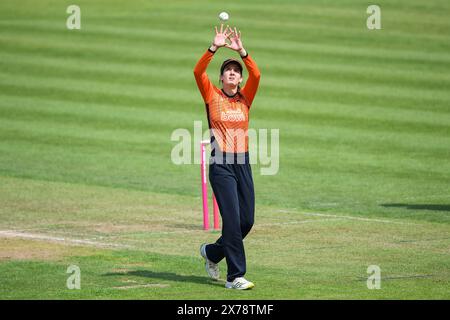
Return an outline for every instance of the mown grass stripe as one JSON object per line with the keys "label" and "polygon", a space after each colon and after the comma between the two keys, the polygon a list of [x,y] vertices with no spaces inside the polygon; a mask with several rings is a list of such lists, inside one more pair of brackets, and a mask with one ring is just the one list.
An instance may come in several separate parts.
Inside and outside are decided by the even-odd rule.
{"label": "mown grass stripe", "polygon": [[[299,10],[295,15],[291,12],[282,14],[283,24],[279,24],[275,18],[273,22],[266,18],[268,14],[273,20],[277,6],[272,6],[270,12],[264,11],[262,16],[255,15],[255,8],[240,10],[234,16],[233,21],[248,28],[275,33],[283,30],[283,36],[295,34],[293,29],[298,28],[319,30],[344,33],[354,37],[360,35],[366,31],[364,15],[360,14],[366,9],[362,6],[351,14],[347,11],[342,15],[327,14],[323,7],[320,12],[312,13]],[[390,16],[394,13],[390,7],[389,15],[385,16],[385,23],[391,27],[395,25],[395,29],[391,28],[384,34],[385,38],[395,36],[400,38],[414,36],[420,40],[433,38],[443,41],[449,36],[441,33],[442,29],[450,26],[441,20],[436,25],[436,19],[424,19],[422,14],[420,22],[416,20],[417,15],[413,13],[409,15],[403,11],[401,16],[407,19],[391,20]],[[175,12],[165,11],[144,14],[139,16],[133,15],[134,19],[130,24],[129,16],[122,16],[121,27],[135,29],[140,26],[148,26],[151,20],[152,27],[165,26],[172,21],[174,30],[188,30],[197,28],[206,24],[198,19],[199,14],[198,10],[186,10],[183,15],[182,20],[185,24],[179,25],[180,17]],[[51,28],[56,26],[62,28],[61,22],[48,19],[35,19],[31,21],[8,19],[0,23],[7,26],[34,26]],[[106,25],[105,20],[109,21],[109,25],[117,23],[117,19],[109,17],[92,17],[88,16],[86,26],[91,27],[99,24]],[[209,9],[204,12],[209,15],[213,11]],[[422,26],[427,25],[426,33]],[[91,23],[92,19],[95,23]]]}
{"label": "mown grass stripe", "polygon": [[[434,137],[430,137],[430,141],[422,146],[419,144],[424,142],[422,137],[420,140],[416,134],[413,141],[406,141],[404,136],[398,139],[393,139],[393,135],[384,135],[376,139],[367,139],[368,135],[366,130],[352,130],[348,130],[347,136],[341,127],[337,132],[327,135],[324,134],[321,126],[306,124],[302,124],[289,130],[286,128],[282,128],[282,143],[289,143],[294,140],[300,142],[303,147],[309,144],[319,145],[336,144],[340,145],[357,146],[361,151],[366,150],[378,152],[379,148],[396,148],[398,152],[402,151],[408,154],[420,154],[421,151],[426,157],[426,149],[434,151],[436,157],[440,154],[437,150],[441,149],[441,156],[445,159],[450,154],[445,144],[450,142],[440,141]],[[105,135],[117,136],[124,128],[121,123],[120,114],[117,118],[113,116],[108,120],[107,126],[113,129],[105,130],[103,123],[107,120],[99,120],[99,124],[92,127],[82,121],[74,121],[77,117],[69,121],[64,121],[66,132],[70,123],[76,125],[72,131],[77,130],[77,126],[83,123],[84,131],[88,128],[91,130],[85,133],[93,138],[99,134],[102,136]],[[130,120],[131,129],[126,131],[133,141],[147,141],[150,132],[145,132],[145,124],[142,128],[143,131],[136,135],[135,133],[133,116]],[[170,119],[170,117],[158,119],[157,121],[163,124],[160,130],[152,129],[151,135],[157,134],[164,139],[169,139],[170,130],[164,130],[170,128],[170,122],[163,119]],[[46,128],[58,125],[52,116],[37,117],[26,113],[25,116],[33,118],[33,121],[43,121],[47,123]],[[3,124],[4,128],[9,128],[12,123],[16,123],[17,118],[6,111]],[[184,115],[179,113],[178,118],[189,118],[189,111]],[[270,122],[269,128],[273,127],[277,122]],[[27,123],[22,120],[17,123],[19,125]],[[7,119],[16,119],[12,122],[5,122]],[[188,126],[187,129],[192,131],[192,127]],[[114,129],[114,123],[119,127]],[[361,139],[365,142],[361,146]],[[85,115],[89,119],[89,113]],[[404,150],[404,146],[409,146]],[[164,126],[167,122],[167,128]],[[27,112],[26,108],[23,112]]]}
{"label": "mown grass stripe", "polygon": [[[270,79],[264,82],[267,89],[271,88],[275,89],[279,92],[288,92],[297,93],[299,86],[302,91],[307,91],[311,92],[320,88],[326,88],[319,91],[328,92],[341,95],[346,94],[350,97],[355,96],[366,96],[373,100],[380,98],[399,98],[405,101],[411,100],[416,102],[419,101],[430,104],[437,102],[448,103],[449,99],[448,93],[439,90],[439,94],[425,90],[417,94],[413,94],[410,90],[397,88],[387,91],[389,88],[382,85],[376,87],[360,85],[356,83],[348,83],[341,84],[323,80],[305,80],[301,79],[292,85],[288,82],[281,85],[275,80],[270,81]],[[194,97],[192,90],[187,90],[179,88],[166,89],[158,86],[158,93],[156,94],[155,86],[121,83],[100,82],[99,80],[81,80],[68,78],[48,77],[46,82],[42,83],[41,78],[34,76],[25,76],[8,72],[4,72],[0,77],[2,83],[13,85],[19,83],[25,83],[29,86],[37,85],[47,87],[67,87],[81,89],[87,93],[92,91],[101,92],[120,92],[127,95],[135,95],[140,97],[161,96],[161,91],[166,91],[165,94],[177,94],[181,96]]]}
{"label": "mown grass stripe", "polygon": [[[368,105],[354,105],[335,102],[329,103],[317,101],[311,102],[297,98],[294,105],[289,99],[281,100],[282,104],[276,108],[277,112],[275,114],[286,111],[290,114],[307,115],[312,116],[317,115],[322,117],[338,115],[347,117],[348,119],[366,121],[370,120],[381,121],[386,121],[387,123],[402,123],[406,125],[414,125],[418,126],[423,125],[444,129],[450,127],[450,108],[447,113],[428,110],[417,111],[415,110],[407,110],[393,106],[388,109],[382,106]],[[46,96],[45,91],[38,92],[43,96],[39,98],[33,90],[29,94],[37,97],[37,102],[51,105],[60,109],[65,109],[65,104],[68,103],[67,98],[63,99],[41,99]],[[273,104],[276,100],[265,100],[257,103],[253,109],[252,116],[263,119],[260,111],[267,111],[274,110]],[[4,105],[8,105],[12,104],[19,107],[18,102],[22,101],[30,101],[26,96],[20,98],[15,95],[9,95],[5,89],[2,100]],[[96,103],[97,106],[101,105],[107,107],[108,113],[113,110],[120,110],[125,105],[115,104],[105,104],[99,99]],[[133,104],[129,104],[125,107],[129,110],[133,107],[134,113],[139,113],[146,112],[146,108],[136,108]],[[186,111],[186,107],[171,102],[171,110]],[[77,109],[82,108],[86,104],[86,100],[78,103],[75,101]],[[57,106],[54,105],[57,101],[61,104]],[[154,112],[149,110],[149,113]]]}
{"label": "mown grass stripe", "polygon": [[[192,81],[193,77],[191,72],[185,71],[181,73],[177,66],[167,65],[159,66],[144,64],[121,64],[117,63],[99,64],[98,62],[81,60],[73,61],[62,59],[32,57],[22,54],[23,60],[12,54],[0,54],[4,71],[11,71],[15,69],[22,70],[26,67],[27,73],[45,73],[49,75],[68,76],[72,78],[80,78],[116,81],[115,79],[127,79],[127,82],[144,83],[156,77],[166,82],[181,80],[176,86],[184,86]],[[450,83],[437,79],[433,81],[414,80],[409,82],[411,75],[400,77],[388,77],[379,70],[379,76],[375,77],[368,75],[368,71],[361,68],[355,68],[358,72],[353,72],[346,76],[345,67],[341,65],[333,68],[337,71],[330,72],[324,65],[319,72],[313,67],[308,70],[307,63],[302,69],[292,70],[282,74],[291,74],[280,79],[279,73],[274,75],[269,71],[265,71],[265,83],[278,82],[285,84],[284,88],[296,87],[295,81],[300,78],[308,81],[312,78],[320,81],[326,77],[328,81],[334,78],[335,81],[350,83],[355,82],[366,85],[376,85],[394,89],[399,86],[403,91],[413,87],[425,92],[440,93],[445,95],[448,91],[447,87]]]}
{"label": "mown grass stripe", "polygon": [[[200,111],[201,102],[196,98],[186,100],[184,105],[182,99],[173,99],[169,96],[164,95],[140,98],[121,94],[107,94],[97,93],[93,95],[88,95],[74,88],[70,90],[66,88],[54,92],[51,87],[42,88],[38,84],[35,89],[26,89],[30,86],[13,86],[4,84],[2,86],[5,94],[19,92],[26,96],[57,97],[64,97],[64,101],[72,101],[84,103],[89,102],[103,102],[107,101],[111,106],[118,105],[127,105],[137,107],[154,109],[158,105],[162,106],[169,104],[173,110],[182,110],[187,108],[195,113]],[[264,116],[257,110],[277,110],[275,116],[283,110],[294,112],[303,113],[302,109],[315,108],[316,105],[321,106],[325,104],[319,101],[315,101],[309,104],[307,100],[285,99],[279,99],[267,97],[262,100],[255,103],[253,115],[257,119]],[[442,114],[436,113],[435,117],[441,116],[440,120],[445,120],[439,123],[435,124],[443,129],[448,125],[447,118],[449,117]],[[369,117],[372,106],[367,106],[355,104],[353,108],[365,110],[365,114]],[[335,106],[335,110],[330,112],[340,113],[338,106],[348,106],[343,104],[328,103],[328,108]],[[397,108],[392,107],[387,114],[395,112]],[[433,125],[432,117],[430,118],[429,125]],[[408,113],[413,117],[414,111],[412,110]],[[195,105],[199,108],[188,107],[190,105]],[[380,111],[382,111],[383,106],[380,106]],[[379,120],[383,120],[382,115]],[[430,111],[425,113],[432,114]],[[350,112],[357,111],[353,109]],[[285,119],[287,122],[291,119]],[[151,93],[151,89],[147,90]]]}
{"label": "mown grass stripe", "polygon": [[[344,86],[334,81],[320,79],[296,79],[292,77],[271,77],[270,75],[265,78],[264,84],[268,86],[274,84],[283,83],[282,89],[286,91],[289,90],[297,91],[299,86],[304,90],[309,88],[324,87],[331,88],[333,83],[333,92],[336,93],[354,92],[366,94],[370,93],[375,97],[379,96],[388,97],[394,93],[394,97],[421,99],[429,100],[434,99],[443,102],[450,100],[450,95],[447,90],[443,90],[436,88],[424,88],[412,90],[410,87],[401,87],[398,83],[395,87],[379,82],[360,83],[362,82],[355,79],[345,81]],[[160,73],[155,67],[155,70],[139,77],[131,77],[129,73],[116,73],[109,71],[102,77],[95,71],[80,70],[75,66],[68,70],[63,67],[54,66],[48,67],[34,64],[26,69],[29,75],[45,73],[48,78],[49,76],[81,80],[93,80],[104,83],[116,83],[122,81],[118,79],[126,79],[126,85],[136,84],[141,85],[148,83],[150,85],[156,80],[159,85],[173,81],[180,80],[180,72],[172,70],[161,68]],[[4,63],[3,71],[12,74],[21,73],[25,70],[22,67],[14,68],[15,64]],[[178,84],[178,87],[187,87],[191,87],[192,74],[184,73],[183,82]]]}
{"label": "mown grass stripe", "polygon": [[[250,42],[251,47],[267,52],[288,55],[292,55],[302,53],[315,53],[320,55],[329,54],[351,57],[364,57],[369,58],[375,61],[389,58],[390,61],[421,62],[443,63],[445,67],[450,67],[450,57],[446,52],[424,51],[419,47],[407,50],[406,49],[368,48],[361,46],[344,46],[338,43],[334,44],[326,43],[310,43],[288,40],[271,40],[271,47],[267,47],[265,39],[253,38]],[[98,41],[98,36],[102,36],[102,43],[106,43],[110,42],[110,46],[119,41],[126,43],[133,43],[134,47],[137,48],[149,45],[142,42],[136,42],[135,40],[151,40],[153,44],[164,46],[171,40],[176,42],[170,47],[186,45],[201,47],[204,42],[198,39],[198,37],[187,33],[180,38],[180,34],[167,29],[153,30],[147,32],[144,28],[141,34],[135,34],[136,39],[131,36],[134,31],[128,31],[124,28],[116,27],[97,26],[94,30],[90,31],[85,34],[75,34],[68,37],[67,30],[50,30],[42,35],[46,40],[57,41],[60,43],[66,43],[72,41],[71,45],[73,46],[74,39],[82,40],[85,44]],[[23,34],[11,31],[6,35],[11,36],[24,38],[27,33]],[[3,34],[1,38],[6,38]],[[92,38],[90,42],[88,38]]]}
{"label": "mown grass stripe", "polygon": [[[115,96],[132,97],[146,99],[150,102],[152,99],[165,98],[182,103],[190,101],[191,102],[197,101],[197,105],[202,103],[198,101],[198,93],[194,90],[189,90],[178,88],[172,88],[155,84],[153,85],[132,85],[125,83],[107,83],[99,81],[71,79],[72,78],[47,77],[42,82],[42,77],[19,74],[11,74],[3,72],[0,76],[0,83],[6,86],[20,85],[27,87],[42,89],[59,89],[63,90],[69,88],[69,90],[77,90],[88,95],[91,93],[101,93],[107,96]],[[195,88],[195,84],[191,85]]]}
{"label": "mown grass stripe", "polygon": [[[179,56],[175,59],[172,60],[171,56],[165,58],[163,53],[159,54],[155,53],[152,57],[138,58],[135,56],[128,53],[126,59],[122,54],[118,55],[112,52],[104,53],[107,55],[100,58],[110,61],[127,63],[133,61],[136,63],[146,64],[161,63],[167,62],[168,65],[179,66],[181,67],[180,72],[184,69],[186,73],[191,73],[193,66],[201,53],[200,50],[195,56],[191,55],[192,58],[183,57],[183,55]],[[54,50],[54,48],[49,51],[41,49],[37,49],[37,54],[46,56],[49,54],[57,57],[63,54],[66,55],[79,57],[80,55],[88,59],[91,57],[97,59],[101,57],[91,54],[86,55],[87,52],[80,48],[76,48],[74,52],[67,51],[68,48]],[[15,49],[16,50],[4,50],[12,53],[10,54],[27,52],[35,54],[36,47],[32,52],[29,47],[27,48],[23,47],[23,51]],[[211,65],[210,71],[213,68],[213,75],[215,69],[218,69],[218,60],[220,57],[215,59]],[[265,59],[261,58],[258,58],[259,63],[264,71]],[[306,59],[304,61],[313,62],[318,60],[314,58],[311,60]],[[345,65],[349,63],[341,62],[340,65]],[[286,63],[280,63],[280,65],[286,66]],[[360,68],[364,68],[363,64]]]}
{"label": "mown grass stripe", "polygon": [[[264,72],[266,76],[272,76],[276,77],[280,75],[287,77],[311,77],[317,74],[317,77],[341,75],[341,80],[348,78],[356,78],[367,81],[379,81],[396,83],[399,85],[418,86],[423,86],[429,88],[445,88],[450,85],[450,75],[440,72],[432,71],[426,72],[407,69],[390,69],[375,67],[368,65],[355,66],[348,64],[325,62],[320,62],[312,63],[308,61],[297,61],[295,66],[288,62],[275,60],[271,65],[264,66]],[[192,75],[180,71],[178,64],[171,64],[155,65],[146,63],[136,62],[131,60],[125,63],[110,61],[104,61],[100,64],[96,61],[92,61],[85,58],[74,55],[69,58],[67,56],[63,58],[59,55],[37,55],[33,53],[18,50],[0,53],[1,60],[8,64],[27,65],[39,65],[43,67],[57,67],[62,69],[94,71],[113,72],[123,72],[124,74],[143,75],[157,71],[168,76],[174,76],[174,72],[181,78],[191,78]]]}
{"label": "mown grass stripe", "polygon": [[[271,116],[274,121],[292,118],[300,118],[301,123],[315,124],[316,126],[332,124],[338,126],[364,129],[368,130],[383,131],[389,130],[390,131],[420,134],[430,134],[435,135],[448,136],[450,132],[450,124],[441,124],[433,123],[431,124],[410,122],[402,120],[392,120],[384,118],[379,119],[359,117],[357,122],[354,117],[341,111],[330,112],[326,114],[314,112],[306,112],[301,109],[293,111],[284,110],[283,113],[277,112]],[[4,117],[12,117],[20,115],[29,117],[31,119],[37,115],[36,112],[58,112],[54,109],[45,111],[38,106],[32,106],[32,109],[22,106],[9,106],[6,100],[1,111]],[[107,120],[98,117],[101,115],[85,115],[99,119],[92,119],[95,123],[101,120]],[[67,111],[63,110],[61,116],[68,113],[75,117],[73,111]],[[89,123],[91,119],[79,119],[77,120]],[[114,116],[107,114],[108,119],[113,119]],[[135,121],[140,122],[139,119],[134,118]],[[121,116],[122,125],[124,120]],[[77,119],[71,119],[74,121]]]}
{"label": "mown grass stripe", "polygon": [[[21,92],[25,95],[30,95],[48,97],[64,97],[65,100],[76,101],[107,102],[112,105],[124,104],[154,109],[158,105],[162,106],[170,103],[173,109],[182,109],[190,105],[195,106],[192,111],[199,110],[202,104],[198,98],[179,97],[174,99],[169,95],[153,95],[149,101],[147,97],[139,97],[132,95],[126,95],[114,93],[91,92],[87,94],[79,89],[64,87],[56,91],[50,86],[43,87],[38,84],[32,86],[28,84],[25,86],[22,84],[13,85],[4,83],[2,89],[4,93],[12,93]],[[369,108],[373,106],[409,110],[424,110],[423,105],[418,103],[396,99],[397,100],[390,99],[386,101],[390,104],[384,104],[382,99],[369,99],[362,97],[356,100],[354,95],[353,100],[345,99],[345,95],[339,93],[333,100],[333,96],[313,95],[318,91],[311,90],[303,93],[300,100],[296,97],[287,97],[274,91],[268,92],[268,89],[261,90],[263,97],[255,99],[256,110],[261,109],[279,110],[286,107],[290,110],[296,106],[301,107],[309,104],[345,101],[345,104],[357,107],[362,107]],[[439,110],[448,114],[448,107],[444,105],[438,108],[437,104],[427,106],[429,110]],[[191,92],[196,92],[194,85]],[[148,90],[151,93],[150,87]]]}
{"label": "mown grass stripe", "polygon": [[[317,163],[313,163],[305,159],[299,164],[293,162],[289,165],[294,167],[299,166],[304,170],[312,171],[317,170],[333,170],[336,172],[353,172],[356,174],[362,170],[367,173],[372,172],[400,177],[418,178],[425,177],[438,181],[449,182],[448,170],[429,164],[419,160],[415,160],[404,158],[398,158],[398,162],[392,162],[392,158],[387,158],[383,156],[379,155],[356,152],[347,152],[343,158],[339,157],[334,157],[334,161],[331,163],[325,159]],[[106,154],[111,153],[119,154],[124,152],[131,153],[135,156],[154,157],[166,158],[167,154],[156,154],[152,142],[145,145],[121,143],[100,139],[94,139],[90,141],[86,138],[75,138],[67,135],[57,136],[39,135],[31,140],[24,133],[14,134],[8,142],[9,143],[14,142],[17,146],[21,144],[28,145],[32,144],[36,146],[41,145],[46,147],[51,145],[62,148],[60,150],[68,149],[73,150],[77,148],[81,150],[96,150],[96,154],[102,151]],[[354,169],[340,169],[340,161],[344,161]],[[161,150],[169,151],[169,149],[162,148]]]}
{"label": "mown grass stripe", "polygon": [[[376,139],[369,139],[374,128],[362,126],[356,126],[351,129],[345,124],[340,126],[332,121],[326,126],[328,131],[335,127],[338,130],[327,136],[323,131],[324,124],[313,121],[294,121],[292,127],[281,127],[284,142],[288,143],[293,139],[293,141],[306,141],[312,137],[322,137],[322,143],[330,143],[334,141],[341,144],[344,142],[357,145],[360,149],[361,139],[369,146],[377,150],[382,146],[387,146],[391,145],[396,148],[407,146],[407,152],[416,152],[418,146],[437,152],[441,149],[444,157],[448,156],[450,141],[446,136],[438,136],[431,134],[426,135],[417,133],[401,134],[391,128],[377,128],[378,135]],[[66,125],[73,123],[101,131],[104,123],[109,127],[119,126],[122,131],[124,118],[131,127],[130,131],[135,132],[134,124],[135,118],[131,111],[127,111],[128,108],[121,108],[125,112],[132,115],[121,116],[119,111],[116,116],[114,112],[104,117],[101,112],[98,105],[87,104],[85,108],[88,112],[80,111],[76,104],[68,110],[56,111],[52,105],[44,107],[44,115],[38,115],[43,111],[29,98],[28,106],[24,107],[23,100],[10,99],[11,107],[4,107],[0,109],[5,119],[29,118],[36,122],[39,118],[49,124],[60,118],[70,115],[69,122],[65,121]],[[157,132],[166,132],[168,140],[171,128],[176,128],[172,119],[178,118],[178,125],[184,127],[188,124],[187,129],[192,130],[193,123],[189,121],[195,119],[189,109],[183,112],[173,112],[165,111],[165,118],[148,119],[152,124],[155,120],[160,126],[156,125],[152,131],[153,135]],[[269,122],[264,121],[257,127],[276,128],[279,121],[273,120]],[[141,117],[142,110],[136,115],[141,118],[141,125],[135,124],[145,132],[147,125],[142,122],[146,117]],[[90,120],[92,111],[96,113],[95,121]],[[104,113],[108,113],[108,106],[103,106]],[[317,143],[321,140],[315,139],[313,143]],[[21,105],[22,110],[18,109],[17,105]],[[51,116],[56,112],[56,117]],[[412,135],[415,140],[410,140]],[[137,135],[133,139],[139,139]],[[48,101],[44,100],[46,106]],[[419,145],[424,142],[424,146]]]}

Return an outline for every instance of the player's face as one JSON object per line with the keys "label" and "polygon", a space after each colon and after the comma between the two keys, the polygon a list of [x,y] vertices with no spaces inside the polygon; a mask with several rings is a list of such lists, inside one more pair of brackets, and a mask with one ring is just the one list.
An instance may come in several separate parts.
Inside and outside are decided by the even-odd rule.
{"label": "player's face", "polygon": [[239,67],[235,64],[230,64],[225,67],[225,68],[221,77],[222,82],[224,86],[230,86],[235,87],[239,85],[242,81],[242,75],[241,75]]}

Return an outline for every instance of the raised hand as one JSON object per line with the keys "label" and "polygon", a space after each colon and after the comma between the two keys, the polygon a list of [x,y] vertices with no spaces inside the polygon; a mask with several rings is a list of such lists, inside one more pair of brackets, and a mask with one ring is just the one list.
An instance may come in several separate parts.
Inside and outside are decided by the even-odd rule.
{"label": "raised hand", "polygon": [[232,43],[224,45],[226,46],[226,47],[239,52],[243,50],[243,45],[241,39],[241,34],[240,30],[239,33],[235,27],[234,30],[235,31],[232,31],[229,38],[231,42]]}
{"label": "raised hand", "polygon": [[220,31],[220,33],[218,30],[216,26],[215,29],[215,36],[213,40],[213,46],[214,46],[218,48],[223,47],[228,45],[227,41],[226,43],[226,39],[228,39],[231,34],[231,32],[228,26],[226,28],[224,32],[223,28],[223,24],[221,24]]}

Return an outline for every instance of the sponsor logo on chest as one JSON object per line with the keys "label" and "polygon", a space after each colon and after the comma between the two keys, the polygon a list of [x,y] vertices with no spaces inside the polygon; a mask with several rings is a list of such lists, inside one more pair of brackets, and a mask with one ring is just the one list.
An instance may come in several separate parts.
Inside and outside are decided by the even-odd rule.
{"label": "sponsor logo on chest", "polygon": [[233,122],[241,121],[245,121],[245,114],[239,109],[235,110],[230,110],[222,111],[221,114],[221,121],[235,121]]}

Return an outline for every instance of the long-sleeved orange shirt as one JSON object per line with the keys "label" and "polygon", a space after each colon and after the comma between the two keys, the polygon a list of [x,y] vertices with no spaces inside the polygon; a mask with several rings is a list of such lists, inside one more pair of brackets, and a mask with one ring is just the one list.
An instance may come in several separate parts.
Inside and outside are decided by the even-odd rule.
{"label": "long-sleeved orange shirt", "polygon": [[209,49],[200,59],[196,65],[194,71],[195,78],[199,89],[206,105],[209,128],[210,128],[212,141],[215,140],[220,150],[225,153],[241,153],[248,152],[248,135],[249,111],[258,88],[260,77],[260,72],[254,60],[248,55],[242,58],[249,74],[248,79],[244,87],[237,92],[234,96],[230,97],[221,90],[212,84],[206,73],[207,68],[214,55]]}

